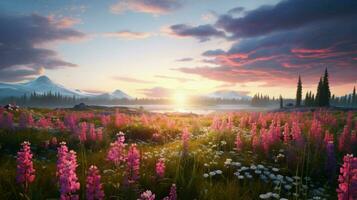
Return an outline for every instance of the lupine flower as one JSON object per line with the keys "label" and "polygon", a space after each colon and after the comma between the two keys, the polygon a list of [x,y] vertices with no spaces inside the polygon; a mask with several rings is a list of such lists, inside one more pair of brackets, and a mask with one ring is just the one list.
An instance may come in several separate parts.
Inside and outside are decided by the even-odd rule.
{"label": "lupine flower", "polygon": [[182,141],[183,151],[183,155],[187,155],[189,146],[190,134],[187,128],[184,128],[182,132],[182,137],[181,135]]}
{"label": "lupine flower", "polygon": [[100,200],[104,199],[104,192],[102,187],[101,178],[98,168],[95,166],[93,165],[89,167],[86,183],[86,199],[89,200]]}
{"label": "lupine flower", "polygon": [[78,200],[80,195],[76,194],[79,189],[80,189],[80,184],[77,177],[76,172],[77,165],[76,154],[77,153],[72,150],[70,150],[63,161],[62,169],[59,169],[60,173],[59,179],[60,191],[60,199],[63,200]]}
{"label": "lupine flower", "polygon": [[159,178],[163,178],[165,173],[165,167],[166,169],[165,163],[163,158],[161,158],[157,161],[156,166],[156,174]]}
{"label": "lupine flower", "polygon": [[46,129],[52,126],[50,125],[52,124],[50,120],[51,119],[44,118],[46,117],[41,117],[37,122],[37,127]]}
{"label": "lupine flower", "polygon": [[332,134],[328,132],[330,131],[326,130],[325,133],[324,140],[325,144],[329,144],[327,143],[332,142],[333,144],[334,139]]}
{"label": "lupine flower", "polygon": [[87,135],[86,137],[87,131],[87,127],[88,127],[86,122],[81,122],[83,123],[80,123],[78,128],[77,129],[77,134],[79,138],[80,141],[83,142],[87,140]]}
{"label": "lupine flower", "polygon": [[125,156],[124,152],[125,144],[124,145],[125,138],[123,133],[121,131],[118,135],[117,140],[114,142],[110,144],[110,146],[109,150],[107,154],[107,160],[112,162],[116,165],[118,165],[122,162],[125,161]]}
{"label": "lupine flower", "polygon": [[102,128],[98,128],[96,131],[96,137],[98,141],[102,141],[103,139],[103,129]]}
{"label": "lupine flower", "polygon": [[332,142],[328,142],[326,147],[327,157],[325,165],[326,172],[329,176],[329,181],[331,185],[335,179],[336,167],[336,161],[334,149],[334,143]]}
{"label": "lupine flower", "polygon": [[235,143],[237,151],[240,151],[241,150],[243,146],[243,141],[242,143],[240,132],[237,133],[237,134]]}
{"label": "lupine flower", "polygon": [[284,126],[284,143],[286,143],[286,144],[290,142],[290,137],[289,124],[286,122]]}
{"label": "lupine flower", "polygon": [[340,169],[340,174],[338,179],[339,183],[339,186],[337,190],[339,200],[352,200],[357,199],[357,158],[352,155],[346,154],[343,159],[344,163]]}
{"label": "lupine flower", "polygon": [[64,118],[64,123],[67,128],[72,132],[75,132],[77,123],[77,119],[76,115],[72,114],[68,114],[70,115],[66,115]]}
{"label": "lupine flower", "polygon": [[343,130],[343,132],[339,137],[339,151],[346,152],[350,152],[351,150],[351,139],[350,130],[348,125],[346,125]]}
{"label": "lupine flower", "polygon": [[93,141],[97,140],[96,139],[96,136],[95,125],[91,123],[90,122],[88,130],[90,139]]}
{"label": "lupine flower", "polygon": [[127,175],[127,181],[129,184],[134,183],[139,179],[140,160],[140,154],[138,149],[137,148],[136,144],[131,144],[128,151],[126,160],[127,162],[127,171],[126,169]]}
{"label": "lupine flower", "polygon": [[162,200],[177,200],[176,184],[175,186],[175,184],[171,184],[173,185],[171,186],[169,196],[166,197]]}
{"label": "lupine flower", "polygon": [[25,188],[25,192],[27,191],[29,184],[33,182],[35,178],[35,168],[34,170],[33,165],[32,158],[33,156],[30,149],[30,143],[26,141],[21,144],[22,145],[22,149],[17,153],[17,164],[16,179],[17,183],[22,184],[23,184],[24,188]]}
{"label": "lupine flower", "polygon": [[299,148],[302,148],[304,145],[304,138],[302,136],[301,130],[299,125],[295,120],[292,124],[292,129],[291,131],[292,137],[294,141]]}
{"label": "lupine flower", "polygon": [[104,127],[108,125],[110,123],[111,117],[110,115],[101,115],[100,120],[101,118],[101,122]]}
{"label": "lupine flower", "polygon": [[60,145],[61,146],[57,148],[57,170],[56,174],[59,178],[62,174],[62,171],[64,168],[66,161],[67,161],[68,147],[67,147],[65,142],[61,142]]}
{"label": "lupine flower", "polygon": [[155,200],[155,194],[153,193],[149,190],[148,190],[144,192],[143,192],[140,197],[141,198],[137,200]]}

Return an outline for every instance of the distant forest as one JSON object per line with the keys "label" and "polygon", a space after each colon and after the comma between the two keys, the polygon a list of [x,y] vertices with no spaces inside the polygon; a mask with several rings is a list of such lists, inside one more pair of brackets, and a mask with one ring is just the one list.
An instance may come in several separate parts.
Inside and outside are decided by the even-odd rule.
{"label": "distant forest", "polygon": [[[90,105],[142,105],[173,104],[172,100],[166,98],[152,99],[145,98],[125,99],[126,98],[120,99],[94,98],[81,98],[74,96],[65,96],[58,93],[54,93],[50,91],[46,93],[40,94],[35,92],[28,95],[24,95],[20,97],[10,97],[4,98],[0,100],[0,104],[15,104],[21,106],[37,107],[35,106],[44,107],[67,106],[73,106],[80,103],[84,103]],[[249,104],[252,102],[248,99],[231,99],[211,98],[207,98],[198,97],[194,98],[191,98],[189,102],[190,105],[203,105],[236,104]]]}

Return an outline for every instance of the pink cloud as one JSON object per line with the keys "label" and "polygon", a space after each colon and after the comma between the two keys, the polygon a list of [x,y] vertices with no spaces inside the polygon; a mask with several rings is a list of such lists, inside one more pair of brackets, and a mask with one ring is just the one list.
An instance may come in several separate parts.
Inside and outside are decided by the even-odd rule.
{"label": "pink cloud", "polygon": [[119,1],[111,6],[110,7],[111,12],[118,14],[128,11],[139,12],[154,14],[158,15],[159,14],[165,14],[175,10],[181,7],[181,3],[175,0],[119,0]]}

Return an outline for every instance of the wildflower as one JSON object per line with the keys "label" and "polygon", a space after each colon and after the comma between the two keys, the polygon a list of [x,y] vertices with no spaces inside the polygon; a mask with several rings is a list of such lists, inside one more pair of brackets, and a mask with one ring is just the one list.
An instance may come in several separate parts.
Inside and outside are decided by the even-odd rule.
{"label": "wildflower", "polygon": [[107,160],[112,162],[116,165],[118,165],[122,162],[125,161],[125,157],[124,153],[125,143],[124,145],[125,138],[123,133],[121,131],[118,135],[117,140],[114,142],[110,144],[110,146],[109,150],[107,154]]}
{"label": "wildflower", "polygon": [[96,136],[95,125],[91,123],[90,125],[89,123],[88,133],[89,131],[89,136],[92,141],[95,141],[96,140]]}
{"label": "wildflower", "polygon": [[87,135],[86,137],[87,131],[87,123],[85,122],[81,122],[83,123],[80,123],[78,128],[77,129],[77,133],[80,141],[83,142],[87,140]]}
{"label": "wildflower", "polygon": [[332,184],[335,178],[336,168],[336,161],[334,149],[334,143],[332,142],[328,142],[326,147],[327,157],[325,165],[325,169],[327,173],[328,175],[329,173],[329,180],[330,184]]}
{"label": "wildflower", "polygon": [[140,197],[141,198],[137,200],[155,200],[155,194],[153,193],[149,190],[148,190],[144,192],[143,192]]}
{"label": "wildflower", "polygon": [[127,154],[127,179],[128,183],[132,183],[136,182],[139,178],[140,160],[140,155],[139,151],[136,146],[136,144],[131,144]]}
{"label": "wildflower", "polygon": [[21,144],[22,145],[22,149],[17,153],[17,166],[16,177],[17,183],[23,184],[24,188],[25,188],[25,192],[27,192],[29,184],[33,182],[35,178],[35,168],[34,170],[33,165],[32,158],[33,156],[30,149],[30,143],[26,141]]}
{"label": "wildflower", "polygon": [[346,152],[350,152],[351,150],[351,138],[349,126],[346,125],[343,130],[343,132],[339,137],[339,145],[338,147],[339,151]]}
{"label": "wildflower", "polygon": [[163,178],[165,173],[165,163],[163,158],[160,158],[156,164],[156,173],[159,178]]}
{"label": "wildflower", "polygon": [[209,174],[205,173],[203,175],[204,178],[208,178],[209,176]]}
{"label": "wildflower", "polygon": [[72,150],[68,152],[68,153],[64,159],[64,162],[61,169],[58,170],[61,172],[59,178],[60,192],[60,199],[63,200],[77,200],[79,199],[79,195],[75,193],[79,190],[80,184],[77,177],[76,172],[77,165],[76,154],[77,153]]}
{"label": "wildflower", "polygon": [[236,137],[236,141],[235,142],[237,151],[240,151],[242,149],[243,143],[241,139],[241,136],[239,132],[238,132]]}
{"label": "wildflower", "polygon": [[171,184],[173,185],[171,186],[169,196],[166,197],[162,200],[177,200],[176,184],[175,186],[175,184]]}
{"label": "wildflower", "polygon": [[61,146],[57,148],[57,170],[56,174],[59,178],[60,177],[62,173],[62,169],[64,169],[64,166],[66,162],[66,158],[68,153],[68,149],[65,142],[61,142],[60,145]]}
{"label": "wildflower", "polygon": [[356,199],[357,197],[357,158],[352,155],[346,154],[343,159],[344,163],[340,169],[340,174],[338,179],[339,183],[339,186],[337,190],[339,200],[345,200]]}
{"label": "wildflower", "polygon": [[187,155],[188,151],[189,144],[190,134],[187,128],[184,128],[182,132],[182,137],[181,135],[183,147],[183,155]]}
{"label": "wildflower", "polygon": [[104,199],[104,193],[102,188],[101,179],[98,168],[95,166],[93,165],[89,167],[88,174],[86,182],[86,198],[89,200],[100,200]]}

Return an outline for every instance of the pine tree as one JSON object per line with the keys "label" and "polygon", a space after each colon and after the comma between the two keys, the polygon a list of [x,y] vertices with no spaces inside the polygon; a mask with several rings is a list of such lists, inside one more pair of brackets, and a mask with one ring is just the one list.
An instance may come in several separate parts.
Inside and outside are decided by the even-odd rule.
{"label": "pine tree", "polygon": [[325,72],[322,85],[322,92],[321,94],[322,106],[329,106],[330,104],[331,93],[330,91],[328,77],[328,72],[326,67]]}
{"label": "pine tree", "polygon": [[279,99],[280,103],[280,109],[284,108],[283,107],[283,99],[281,95],[280,95]]}
{"label": "pine tree", "polygon": [[356,92],[356,88],[354,87],[352,95],[352,106],[356,106],[357,105]]}
{"label": "pine tree", "polygon": [[322,106],[322,100],[321,102],[322,92],[322,88],[323,84],[322,79],[321,77],[320,80],[318,84],[317,91],[315,99],[315,102],[316,106]]}
{"label": "pine tree", "polygon": [[300,75],[299,75],[297,88],[296,99],[296,107],[300,107],[301,106],[302,92],[302,84]]}

